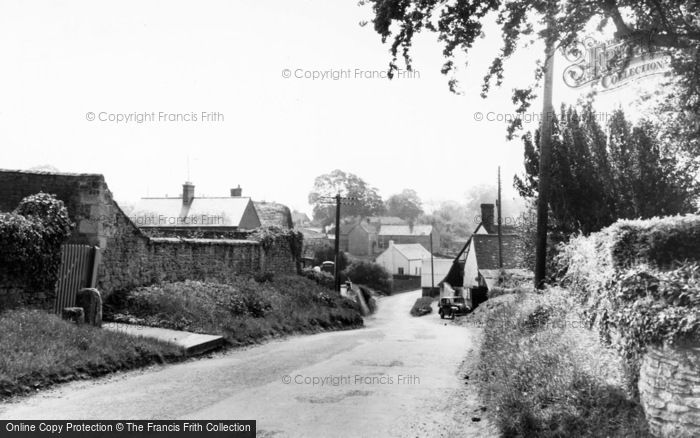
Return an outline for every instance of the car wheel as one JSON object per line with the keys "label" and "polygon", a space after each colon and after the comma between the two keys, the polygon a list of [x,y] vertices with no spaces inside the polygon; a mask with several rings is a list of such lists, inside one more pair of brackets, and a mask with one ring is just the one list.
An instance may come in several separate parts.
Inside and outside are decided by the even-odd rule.
{"label": "car wheel", "polygon": [[440,318],[443,319],[445,318],[444,313],[441,311],[439,311]]}

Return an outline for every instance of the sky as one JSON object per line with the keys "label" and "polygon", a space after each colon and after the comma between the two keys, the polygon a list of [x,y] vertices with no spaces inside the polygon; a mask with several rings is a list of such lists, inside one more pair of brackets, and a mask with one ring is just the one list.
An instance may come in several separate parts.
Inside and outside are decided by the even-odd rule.
{"label": "sky", "polygon": [[[24,169],[48,164],[64,172],[103,173],[116,201],[128,205],[143,196],[177,196],[188,178],[196,185],[196,195],[227,196],[231,187],[241,186],[245,195],[259,201],[276,201],[310,213],[307,197],[316,176],[338,169],[357,174],[380,191],[385,198],[406,188],[416,189],[428,211],[446,200],[463,201],[470,186],[492,183],[495,191],[498,165],[503,169],[504,207],[513,196],[512,175],[522,172],[522,142],[506,140],[506,118],[514,113],[510,90],[530,84],[543,46],[537,42],[505,64],[506,81],[486,99],[479,97],[483,75],[502,41],[492,22],[458,74],[463,94],[451,94],[440,69],[444,60],[434,34],[419,35],[413,50],[415,74],[391,80],[382,77],[390,60],[388,44],[383,44],[371,25],[360,27],[359,22],[371,19],[371,11],[354,1],[303,0],[149,1],[3,1],[0,5],[0,53],[4,66],[0,71],[0,169]],[[584,93],[566,86],[561,77],[567,62],[559,54],[555,62],[554,102],[573,102]],[[629,90],[607,97],[601,108],[623,105],[636,94]],[[534,101],[533,112],[539,112],[542,103]],[[536,120],[524,126],[534,131]]]}

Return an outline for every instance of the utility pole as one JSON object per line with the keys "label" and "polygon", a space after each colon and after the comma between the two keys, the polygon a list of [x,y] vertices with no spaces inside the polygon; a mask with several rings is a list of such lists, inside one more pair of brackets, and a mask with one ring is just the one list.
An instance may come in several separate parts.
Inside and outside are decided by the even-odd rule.
{"label": "utility pole", "polygon": [[340,213],[341,197],[339,193],[335,196],[336,204],[335,237],[334,260],[334,268],[335,290],[339,292],[340,290],[340,278],[338,266],[339,262],[339,257],[340,245],[339,241],[340,237]]}
{"label": "utility pole", "polygon": [[540,155],[537,212],[537,237],[536,246],[535,287],[539,289],[543,288],[546,274],[546,265],[548,214],[548,201],[550,189],[550,174],[552,149],[551,142],[553,120],[554,116],[552,99],[554,57],[554,40],[552,35],[554,31],[553,18],[554,11],[548,10],[546,38],[544,83],[543,108],[540,137]]}
{"label": "utility pole", "polygon": [[501,179],[500,166],[498,166],[498,191],[497,208],[498,220],[497,224],[498,242],[498,257],[499,269],[503,269],[503,258],[502,235],[502,214],[501,205],[502,201],[501,194]]}
{"label": "utility pole", "polygon": [[434,267],[433,246],[433,234],[431,229],[430,238],[430,243],[431,265],[431,288],[430,295],[432,298],[434,291]]}
{"label": "utility pole", "polygon": [[320,198],[323,204],[328,204],[335,203],[336,208],[335,211],[335,233],[334,256],[334,278],[335,290],[339,292],[340,290],[340,272],[338,268],[340,248],[340,211],[341,204],[350,205],[354,205],[359,198],[353,197],[342,197],[339,192],[336,196],[330,197],[322,197]]}

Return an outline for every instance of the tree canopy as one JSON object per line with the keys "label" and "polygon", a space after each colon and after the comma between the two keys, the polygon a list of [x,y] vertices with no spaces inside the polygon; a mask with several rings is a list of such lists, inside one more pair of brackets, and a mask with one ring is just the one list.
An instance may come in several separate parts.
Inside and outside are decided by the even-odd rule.
{"label": "tree canopy", "polygon": [[395,216],[412,222],[421,215],[423,215],[422,202],[415,190],[409,189],[404,189],[401,193],[390,196],[386,202],[387,215]]}
{"label": "tree canopy", "polygon": [[335,218],[335,202],[331,198],[339,194],[344,197],[355,198],[341,206],[341,218],[356,216],[369,216],[381,214],[385,211],[384,203],[376,188],[370,185],[357,175],[337,169],[329,173],[321,175],[315,178],[313,189],[309,194],[308,201],[313,207],[314,220],[323,225],[331,224]]}
{"label": "tree canopy", "polygon": [[[617,39],[628,42],[627,59],[631,58],[633,49],[640,46],[667,51],[672,58],[672,64],[683,94],[682,105],[696,113],[700,110],[700,26],[700,3],[693,0],[598,0],[582,1],[536,0],[507,1],[502,0],[362,0],[360,4],[371,4],[374,16],[373,26],[384,42],[391,39],[389,75],[398,69],[397,58],[401,56],[410,70],[412,62],[411,49],[415,35],[425,30],[437,33],[446,59],[442,69],[443,74],[451,75],[449,86],[454,92],[456,83],[454,75],[456,54],[468,52],[483,33],[484,22],[491,13],[501,29],[503,44],[491,63],[483,82],[482,96],[486,96],[492,84],[501,85],[504,77],[504,61],[516,52],[522,40],[530,41],[534,36],[553,42],[556,47],[568,47],[584,36],[585,29],[593,23],[601,30],[612,24]],[[542,75],[541,59],[535,74],[535,81],[532,88],[514,90],[513,99],[520,111],[526,111],[534,94],[534,88]],[[517,118],[510,133],[520,125]],[[548,31],[544,21],[552,22]]]}
{"label": "tree canopy", "polygon": [[[646,119],[634,125],[628,121],[621,109],[615,111],[604,130],[595,117],[595,111],[589,104],[580,109],[562,107],[560,116],[554,120],[553,128],[550,206],[554,231],[568,235],[577,231],[587,234],[601,229],[622,218],[649,218],[654,216],[671,215],[694,211],[699,191],[697,179],[698,163],[694,160],[684,160],[677,150],[664,143],[662,129]],[[533,200],[537,195],[539,163],[538,130],[533,137],[530,133],[523,136],[525,174],[514,179],[514,184],[520,195]]]}

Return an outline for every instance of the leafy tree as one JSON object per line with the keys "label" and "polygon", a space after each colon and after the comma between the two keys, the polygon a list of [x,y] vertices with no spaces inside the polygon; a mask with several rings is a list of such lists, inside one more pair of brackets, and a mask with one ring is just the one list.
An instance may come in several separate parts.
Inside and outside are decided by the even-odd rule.
{"label": "leafy tree", "polygon": [[376,188],[371,186],[357,175],[337,170],[316,177],[313,188],[308,198],[309,202],[313,207],[314,220],[324,225],[333,223],[335,216],[335,204],[331,198],[339,194],[345,197],[356,198],[351,203],[343,204],[341,208],[341,217],[364,216],[370,216],[384,213],[385,209],[384,204]]}
{"label": "leafy tree", "polygon": [[[328,246],[324,246],[316,250],[314,254],[313,266],[321,266],[323,262],[328,261],[335,261],[335,251],[333,247]],[[348,258],[344,251],[340,251],[338,259],[338,270],[341,271],[345,270],[348,265]]]}
{"label": "leafy tree", "polygon": [[371,262],[359,260],[354,262],[344,271],[347,278],[354,283],[361,284],[386,294],[391,293],[392,281],[391,274],[385,268],[378,264]]}
{"label": "leafy tree", "polygon": [[[384,42],[391,39],[391,60],[389,68],[390,75],[398,69],[397,58],[401,55],[410,70],[412,62],[410,52],[415,35],[425,30],[437,33],[446,59],[441,72],[451,76],[448,87],[455,92],[455,55],[460,52],[467,54],[474,44],[483,34],[483,23],[491,13],[497,13],[497,23],[501,29],[503,45],[493,60],[483,81],[482,96],[486,96],[493,82],[498,86],[502,83],[504,75],[504,63],[517,49],[522,40],[531,40],[533,36],[552,42],[557,42],[559,47],[571,47],[590,24],[596,24],[600,30],[611,24],[615,30],[615,37],[629,43],[629,48],[619,63],[626,63],[632,56],[634,47],[646,47],[667,51],[672,57],[672,65],[678,76],[683,106],[697,115],[700,111],[700,59],[697,55],[700,44],[700,21],[692,18],[700,15],[700,4],[693,0],[598,0],[584,1],[536,0],[509,1],[497,0],[361,0],[359,4],[371,4],[374,13],[373,26]],[[519,105],[518,111],[526,111],[534,95],[534,88],[542,77],[542,70],[537,68],[533,87],[514,90],[513,101]],[[553,24],[548,30],[543,27],[545,20]],[[516,120],[512,128],[520,127],[520,119]],[[543,66],[541,58],[536,64]]]}
{"label": "leafy tree", "polygon": [[386,203],[387,214],[391,216],[395,216],[412,222],[422,214],[423,214],[422,203],[415,190],[409,189],[404,189],[400,194],[396,194],[389,197]]}
{"label": "leafy tree", "polygon": [[[698,173],[698,164],[692,160],[680,160],[674,151],[667,150],[657,134],[664,129],[647,120],[634,125],[627,121],[621,109],[615,111],[607,126],[608,136],[604,136],[602,127],[596,122],[594,110],[588,105],[579,112],[571,107],[562,109],[560,117],[554,119],[552,151],[552,189],[549,206],[554,220],[552,230],[567,236],[578,230],[586,234],[599,230],[622,218],[648,218],[658,215],[669,215],[692,212],[699,192],[699,186],[695,178]],[[521,177],[515,177],[514,184],[520,195],[528,199],[536,199],[539,152],[530,134],[523,136],[525,156],[525,174]]]}

